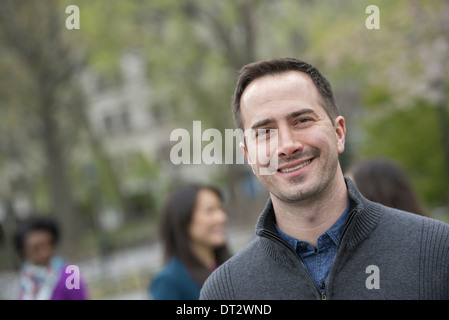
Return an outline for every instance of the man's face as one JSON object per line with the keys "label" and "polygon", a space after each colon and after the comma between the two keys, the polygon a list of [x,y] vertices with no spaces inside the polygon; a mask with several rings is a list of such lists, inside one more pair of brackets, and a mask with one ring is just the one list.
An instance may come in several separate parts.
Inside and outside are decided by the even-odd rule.
{"label": "man's face", "polygon": [[[345,122],[342,116],[337,117],[334,124],[329,118],[323,106],[318,91],[309,76],[303,72],[291,71],[282,74],[262,77],[251,82],[245,90],[241,98],[241,115],[245,132],[253,132],[246,137],[246,147],[244,151],[256,176],[272,195],[284,201],[293,202],[310,199],[317,196],[337,179],[338,155],[344,151],[345,127]],[[267,161],[258,161],[268,157],[277,164],[274,174],[262,174],[267,166]]]}

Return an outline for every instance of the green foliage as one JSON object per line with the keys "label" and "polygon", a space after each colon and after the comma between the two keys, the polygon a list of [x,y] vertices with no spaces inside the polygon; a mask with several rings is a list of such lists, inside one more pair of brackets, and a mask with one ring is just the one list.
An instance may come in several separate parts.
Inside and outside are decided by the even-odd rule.
{"label": "green foliage", "polygon": [[378,156],[388,157],[397,161],[404,167],[418,193],[429,206],[443,205],[449,189],[449,182],[445,177],[444,158],[442,150],[437,115],[435,108],[424,101],[416,101],[415,105],[406,110],[392,110],[376,117],[368,117],[363,121],[367,136],[359,146],[363,158],[368,158]]}

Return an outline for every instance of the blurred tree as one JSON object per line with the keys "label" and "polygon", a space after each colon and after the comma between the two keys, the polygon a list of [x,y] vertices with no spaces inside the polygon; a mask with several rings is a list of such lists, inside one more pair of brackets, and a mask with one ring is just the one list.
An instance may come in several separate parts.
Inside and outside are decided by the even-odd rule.
{"label": "blurred tree", "polygon": [[20,0],[18,1],[4,1],[0,7],[0,41],[2,45],[0,52],[0,65],[3,70],[0,74],[0,97],[4,114],[2,130],[4,134],[1,145],[2,157],[8,164],[8,169],[14,166],[18,169],[11,173],[11,179],[22,182],[13,191],[25,192],[31,197],[41,193],[41,168],[46,167],[45,186],[48,190],[48,202],[40,210],[52,212],[64,231],[63,247],[77,239],[82,218],[74,191],[84,185],[74,185],[69,168],[76,165],[72,160],[76,147],[92,152],[92,158],[97,162],[102,173],[100,178],[107,181],[108,189],[102,188],[97,194],[108,193],[113,195],[113,202],[126,213],[127,208],[126,201],[121,193],[119,180],[116,176],[110,160],[98,138],[93,134],[86,117],[86,100],[81,85],[80,77],[86,66],[88,49],[77,31],[70,31],[65,26],[64,19],[66,18],[64,2],[53,0],[40,3]]}
{"label": "blurred tree", "polygon": [[[155,35],[155,46],[163,50],[163,54],[157,56],[153,55],[153,50],[149,51],[150,67],[153,73],[157,74],[161,84],[176,88],[177,95],[172,96],[171,102],[181,124],[191,127],[192,120],[201,120],[203,130],[210,127],[220,130],[224,133],[224,128],[233,128],[232,116],[230,110],[230,101],[237,72],[243,65],[256,59],[256,27],[255,12],[266,2],[262,1],[256,3],[248,1],[220,2],[189,1],[183,3],[173,2],[171,6],[166,5],[159,9],[166,19],[161,22],[165,31]],[[237,195],[236,190],[242,167],[235,165],[217,166],[216,170],[226,177],[226,186],[229,190],[231,197],[235,199]],[[238,141],[234,145],[238,147]]]}
{"label": "blurred tree", "polygon": [[[70,143],[70,137],[64,137],[63,128],[68,119],[60,118],[61,111],[72,104],[67,103],[73,94],[72,88],[74,77],[83,65],[77,50],[66,42],[62,36],[65,28],[62,18],[55,1],[40,2],[18,1],[3,1],[0,10],[1,41],[3,46],[2,54],[11,57],[21,73],[7,73],[11,79],[18,80],[1,86],[9,92],[3,92],[12,102],[9,107],[18,109],[16,115],[22,125],[19,129],[31,131],[32,136],[42,143],[51,198],[51,205],[50,209],[60,223],[68,239],[75,239],[78,231],[76,227],[78,223],[75,212],[75,206],[72,194],[72,188],[68,178],[66,152],[66,145]],[[21,150],[23,156],[27,157],[26,150]],[[15,71],[9,67],[7,71]],[[19,150],[21,145],[16,145]]]}
{"label": "blurred tree", "polygon": [[436,116],[434,107],[425,100],[420,100],[406,110],[395,110],[377,116],[373,119],[363,121],[367,136],[360,148],[361,153],[363,158],[382,156],[394,159],[401,163],[407,173],[412,177],[413,184],[422,199],[426,201],[427,205],[432,207],[443,205],[449,188],[448,180],[444,179],[444,154],[437,151],[441,149],[441,143],[437,124],[439,120]]}
{"label": "blurred tree", "polygon": [[[358,92],[352,102],[352,111],[347,113],[350,124],[348,133],[355,145],[354,152],[355,160],[375,155],[392,156],[405,167],[427,204],[435,206],[449,203],[449,106],[448,102],[449,78],[449,57],[447,53],[449,46],[449,4],[443,0],[428,2],[419,0],[394,2],[381,0],[376,3],[380,10],[380,30],[368,30],[365,26],[365,20],[368,15],[364,14],[366,3],[356,1],[346,3],[344,8],[338,8],[338,16],[331,12],[331,5],[326,5],[321,12],[321,19],[313,19],[309,27],[315,26],[315,32],[308,34],[316,36],[307,53],[321,57],[325,69],[330,71],[330,76],[337,84],[337,90],[343,86],[352,87],[354,92]],[[417,137],[421,143],[416,143],[412,146],[408,141]],[[340,97],[337,93],[337,103]],[[406,127],[405,118],[408,122]]]}
{"label": "blurred tree", "polygon": [[[82,19],[81,31],[90,50],[88,58],[89,64],[107,79],[117,77],[116,73],[118,57],[130,48],[140,48],[145,50],[147,55],[149,83],[154,93],[149,112],[163,116],[169,114],[171,122],[166,125],[181,126],[191,128],[193,120],[202,120],[202,130],[212,127],[217,129],[232,128],[232,117],[229,106],[237,70],[244,64],[255,59],[255,47],[254,4],[250,5],[250,1],[243,1],[224,3],[216,1],[212,2],[196,1],[143,1],[137,2],[79,1]],[[227,176],[233,185],[236,178],[235,165],[217,166],[217,171]]]}
{"label": "blurred tree", "polygon": [[[423,1],[401,2],[391,8],[391,12],[386,11],[386,23],[396,24],[395,41],[389,37],[377,40],[376,46],[389,48],[387,65],[377,72],[378,78],[371,77],[369,82],[379,94],[367,93],[367,100],[371,110],[376,107],[374,113],[380,115],[371,122],[385,128],[384,119],[395,124],[396,132],[388,136],[389,143],[384,145],[384,150],[395,145],[399,151],[411,139],[415,140],[413,145],[409,144],[410,149],[395,156],[408,168],[410,173],[415,179],[418,189],[430,205],[449,205],[449,78],[447,70],[449,70],[449,58],[447,54],[449,47],[449,4],[445,1],[435,1],[431,3]],[[368,98],[380,94],[391,98],[387,101]],[[405,119],[409,120],[407,126],[401,125]],[[376,138],[372,136],[368,143]],[[390,113],[389,117],[384,113]]]}

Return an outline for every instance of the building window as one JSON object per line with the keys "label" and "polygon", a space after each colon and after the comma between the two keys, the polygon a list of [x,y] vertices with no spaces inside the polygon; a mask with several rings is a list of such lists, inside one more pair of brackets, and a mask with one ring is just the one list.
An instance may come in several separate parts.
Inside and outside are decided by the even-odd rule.
{"label": "building window", "polygon": [[132,129],[130,113],[126,110],[122,110],[122,111],[111,114],[105,114],[103,118],[105,130],[106,134],[124,134],[129,133]]}

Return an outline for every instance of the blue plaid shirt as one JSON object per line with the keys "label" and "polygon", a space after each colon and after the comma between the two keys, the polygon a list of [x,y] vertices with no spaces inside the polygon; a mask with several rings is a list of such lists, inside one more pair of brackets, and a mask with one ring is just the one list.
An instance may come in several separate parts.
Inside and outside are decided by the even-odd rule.
{"label": "blue plaid shirt", "polygon": [[310,243],[296,239],[283,232],[276,226],[279,236],[289,244],[297,253],[305,265],[320,291],[324,291],[327,277],[334,258],[341,235],[348,218],[349,210],[349,202],[345,210],[339,218],[327,231],[320,235],[317,241],[317,248],[315,249]]}

